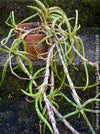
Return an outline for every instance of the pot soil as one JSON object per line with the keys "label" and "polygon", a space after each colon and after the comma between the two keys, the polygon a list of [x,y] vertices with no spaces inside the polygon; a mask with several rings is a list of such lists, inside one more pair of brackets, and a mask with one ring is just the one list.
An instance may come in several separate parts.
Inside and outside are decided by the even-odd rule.
{"label": "pot soil", "polygon": [[[26,35],[24,39],[26,43],[26,49],[28,53],[32,54],[37,58],[30,57],[32,56],[27,56],[28,58],[32,60],[36,60],[40,59],[38,55],[42,55],[40,56],[45,57],[48,50],[48,44],[47,46],[46,42],[41,43],[39,46],[35,46],[35,44],[39,43],[46,35],[42,32],[38,28],[40,25],[40,23],[38,22],[32,22],[28,23],[24,23],[20,25],[20,29],[21,28],[24,30],[22,31],[27,30],[33,29],[37,29],[39,30],[34,31],[34,34],[33,32],[28,34],[27,37]],[[18,37],[20,33],[18,31],[16,33],[16,37]],[[23,45],[21,42],[20,46],[21,44],[21,49],[24,50]],[[23,32],[21,33],[22,35],[23,33]]]}

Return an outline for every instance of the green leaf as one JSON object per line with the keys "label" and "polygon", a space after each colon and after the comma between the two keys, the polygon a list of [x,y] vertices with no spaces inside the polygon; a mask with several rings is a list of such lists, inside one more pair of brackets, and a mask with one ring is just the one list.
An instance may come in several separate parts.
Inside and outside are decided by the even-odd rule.
{"label": "green leaf", "polygon": [[12,28],[9,33],[7,37],[8,38],[3,39],[1,42],[2,45],[0,46],[4,46],[8,41],[10,37],[11,37],[14,30],[14,28]]}
{"label": "green leaf", "polygon": [[54,134],[51,126],[47,120],[46,118],[45,120],[45,118],[40,111],[39,108],[38,104],[39,98],[36,98],[35,101],[35,105],[36,111],[41,120],[47,125],[52,134]]}
{"label": "green leaf", "polygon": [[13,57],[14,56],[10,56],[7,60],[4,66],[2,75],[2,79],[0,83],[0,87],[1,86],[3,82],[6,75],[8,65],[10,61]]}
{"label": "green leaf", "polygon": [[18,27],[23,23],[24,23],[29,20],[37,16],[39,14],[37,13],[21,21],[17,26]]}

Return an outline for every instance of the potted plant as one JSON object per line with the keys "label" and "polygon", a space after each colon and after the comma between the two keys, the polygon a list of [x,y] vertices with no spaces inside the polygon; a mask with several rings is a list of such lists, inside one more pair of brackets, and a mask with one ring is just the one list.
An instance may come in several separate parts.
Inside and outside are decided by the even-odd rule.
{"label": "potted plant", "polygon": [[[17,39],[21,33],[21,37],[23,33],[24,34],[26,31],[31,29],[32,33],[31,31],[28,35],[25,36],[24,40],[26,44],[26,48],[27,52],[34,55],[36,57],[34,58],[30,56],[27,57],[32,60],[39,59],[38,54],[44,57],[45,56],[47,51],[48,51],[48,44],[47,46],[46,42],[41,43],[39,46],[35,47],[35,44],[39,43],[42,39],[46,36],[44,32],[42,32],[41,28],[41,24],[38,22],[31,22],[27,23],[24,23],[19,26],[20,30],[18,31],[15,30],[16,35]],[[21,49],[24,50],[23,43],[21,43]],[[34,46],[33,44],[34,42]],[[35,30],[32,30],[33,29]]]}
{"label": "potted plant", "polygon": [[[85,111],[96,113],[100,113],[100,111],[98,110],[93,110],[85,108],[88,104],[94,101],[100,101],[97,97],[95,98],[88,99],[86,102],[82,103],[79,96],[78,97],[77,90],[75,89],[79,88],[82,90],[87,90],[85,89],[93,87],[96,85],[100,83],[100,81],[97,83],[93,85],[89,85],[87,63],[91,65],[92,66],[96,66],[96,63],[93,63],[89,61],[85,58],[84,46],[81,38],[77,36],[76,37],[77,30],[81,27],[79,26],[78,25],[78,12],[76,9],[76,14],[75,25],[73,29],[70,23],[70,21],[74,18],[68,18],[65,13],[61,8],[55,6],[55,7],[46,7],[43,3],[38,0],[35,0],[37,6],[29,6],[27,7],[34,9],[32,10],[36,10],[36,14],[33,15],[27,18],[21,22],[17,25],[16,25],[14,17],[14,13],[12,11],[6,22],[8,25],[12,27],[7,37],[1,41],[2,46],[6,48],[7,49],[5,49],[1,47],[0,50],[4,52],[9,54],[9,57],[6,62],[4,67],[1,84],[2,83],[6,74],[7,67],[9,63],[9,65],[12,73],[19,78],[24,80],[28,80],[29,84],[27,90],[21,89],[22,92],[26,95],[33,98],[35,101],[35,105],[36,111],[41,120],[44,124],[43,134],[44,133],[45,134],[45,127],[47,126],[51,132],[53,134],[58,134],[60,133],[58,127],[57,129],[55,115],[59,118],[57,119],[61,121],[75,134],[79,134],[78,130],[75,130],[71,125],[66,119],[66,118],[76,114],[78,113],[82,114],[82,115],[90,129],[92,134],[96,134],[86,115]],[[46,66],[41,68],[34,73],[33,72],[32,61],[26,56],[30,56],[34,58],[37,57],[36,55],[26,52],[26,44],[25,39],[28,34],[33,32],[33,34],[35,30],[34,28],[30,29],[22,29],[21,24],[25,23],[25,22],[34,17],[38,15],[40,18],[40,22],[41,20],[39,27],[37,27],[38,30],[45,34],[45,37],[41,40],[40,41],[35,43],[33,41],[33,45],[35,45],[35,48],[45,42],[46,42],[47,46],[49,46],[45,56],[47,57],[42,57],[36,49],[35,49],[38,55],[38,57],[46,62]],[[83,87],[75,87],[73,82],[69,74],[69,70],[68,66],[74,63],[72,63],[74,58],[75,60],[76,55],[77,55],[82,59],[86,74],[86,85]],[[72,106],[76,108],[76,110],[71,113],[67,113],[64,117],[59,112],[58,105],[56,102],[56,96],[62,97],[63,96]],[[17,64],[27,76],[26,78],[21,77],[17,74],[15,73],[11,62],[14,57],[16,58]],[[65,90],[70,89],[72,97],[72,99],[70,99],[65,95],[61,91],[63,85],[65,85],[69,88]],[[11,48],[7,47],[7,42],[9,38],[13,36],[13,34],[16,30],[18,34],[17,37],[19,37],[15,39],[11,45]],[[60,61],[63,68],[63,77],[60,77],[57,67],[57,65],[59,61]],[[59,87],[60,88],[56,88],[54,78],[55,74],[61,83]],[[42,79],[42,83],[37,83],[36,80],[41,73],[45,76]],[[21,45],[22,43],[23,50],[22,52],[19,48],[20,43]],[[82,49],[82,55],[80,54],[79,50],[80,46]],[[34,91],[33,85],[38,89]],[[67,82],[66,83],[65,78],[67,78]],[[8,22],[11,21],[11,24]]]}

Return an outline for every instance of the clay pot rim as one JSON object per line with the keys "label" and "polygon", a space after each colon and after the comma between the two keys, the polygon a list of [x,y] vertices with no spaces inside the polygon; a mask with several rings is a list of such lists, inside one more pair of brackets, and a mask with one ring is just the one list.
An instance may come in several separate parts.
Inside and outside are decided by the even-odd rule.
{"label": "clay pot rim", "polygon": [[[46,34],[41,32],[42,33],[29,33],[28,36],[43,36],[43,34],[45,38]],[[17,31],[17,30],[13,31],[16,32],[14,33],[19,35],[21,33]]]}
{"label": "clay pot rim", "polygon": [[[37,30],[35,34],[35,31],[33,34],[32,32],[26,35],[25,38],[24,38],[27,43],[31,43],[30,42],[29,39],[31,40],[32,38],[33,40],[32,41],[31,44],[32,43],[35,41],[33,41],[35,38],[39,38],[40,41],[40,38],[42,38],[46,37],[46,34],[40,30]],[[26,27],[26,30],[30,29],[29,30],[36,28],[35,27],[38,28],[39,25],[40,27],[40,23],[38,22],[26,22],[28,23],[24,23],[19,26],[19,29],[21,26],[22,30],[25,25]],[[24,34],[26,32],[22,31],[24,32],[16,30],[14,31],[15,33],[16,38],[18,38],[20,34]],[[35,42],[36,44],[38,41]],[[33,26],[33,27],[31,26],[32,24]],[[26,26],[28,26],[29,24],[29,27]],[[34,26],[34,24],[35,24],[35,25]]]}
{"label": "clay pot rim", "polygon": [[[28,34],[29,37],[33,37],[34,36],[35,37],[36,36],[36,37],[44,36],[45,38],[46,34],[43,32],[42,31],[39,31],[39,33],[38,32],[37,33],[30,33]],[[37,24],[39,25],[42,24],[40,22],[26,22],[26,23],[23,23],[18,27],[23,29],[22,27],[24,27],[24,26],[28,26],[28,25]],[[16,35],[19,35],[20,33],[19,31],[16,30],[14,31]],[[21,26],[23,26],[21,27]],[[31,28],[30,28],[31,29]],[[33,28],[34,29],[34,28]],[[24,33],[24,32],[23,33]]]}
{"label": "clay pot rim", "polygon": [[27,23],[23,23],[18,27],[22,26],[34,24],[36,24],[40,25],[42,23],[38,22],[25,22]]}
{"label": "clay pot rim", "polygon": [[[23,23],[18,27],[21,28],[24,30],[29,30],[32,29],[39,27],[39,25],[42,23],[38,22],[25,22],[27,23]],[[34,25],[32,24],[37,24],[37,26],[35,27],[36,26],[32,27],[34,28],[24,29],[25,25],[26,27],[29,26]],[[40,30],[39,32],[33,34],[39,35],[42,34],[44,35],[45,33],[44,32]],[[15,30],[15,33],[19,34],[19,31]],[[30,35],[34,33],[32,33],[27,34]]]}

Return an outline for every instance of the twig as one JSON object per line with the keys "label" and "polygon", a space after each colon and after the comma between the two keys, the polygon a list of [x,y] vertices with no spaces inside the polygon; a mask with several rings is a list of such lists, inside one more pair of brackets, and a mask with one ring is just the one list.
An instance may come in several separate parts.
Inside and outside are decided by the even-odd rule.
{"label": "twig", "polygon": [[[51,70],[51,85],[53,85],[53,87],[51,87],[50,94],[54,89],[54,73],[52,69]],[[53,51],[52,51],[51,55],[53,56]],[[53,58],[52,56],[51,60],[53,60]]]}
{"label": "twig", "polygon": [[50,120],[55,134],[59,134],[59,132],[56,126],[56,122],[54,118],[53,112],[50,108],[47,97],[46,96],[46,92],[45,94],[46,89],[46,85],[48,85],[48,80],[50,72],[49,68],[50,64],[50,58],[49,57],[51,56],[53,49],[55,46],[54,44],[50,49],[47,57],[46,69],[45,76],[43,84],[43,87],[45,91],[43,92],[42,92],[44,99],[48,112],[49,118]]}
{"label": "twig", "polygon": [[62,63],[64,71],[68,80],[69,84],[74,96],[74,99],[78,105],[81,105],[78,94],[77,93],[74,87],[74,85],[71,79],[67,68],[65,64],[62,56],[60,52],[60,49],[57,43],[56,44],[57,50]]}
{"label": "twig", "polygon": [[[50,65],[50,58],[49,58],[51,55],[52,51],[55,46],[54,44],[49,51],[46,63],[46,69],[45,76],[44,80],[43,85],[44,86],[48,84],[48,80],[50,73],[49,67]],[[45,88],[45,90],[46,90],[46,89]]]}
{"label": "twig", "polygon": [[70,62],[73,66],[76,71],[80,71],[78,69],[68,56],[67,55],[67,59],[71,61]]}
{"label": "twig", "polygon": [[26,96],[26,101],[30,103],[34,102],[34,100],[29,100],[28,96]]}
{"label": "twig", "polygon": [[[75,130],[70,124],[67,120],[66,122],[66,119],[62,119],[61,121],[65,123],[64,124],[74,133],[72,134],[81,134]],[[50,101],[48,102],[50,106],[55,113],[59,118],[63,117],[56,109],[51,103]]]}
{"label": "twig", "polygon": [[[24,64],[19,56],[18,57],[19,61],[23,68],[28,74],[29,78],[32,79],[32,77],[30,73],[28,71]],[[37,82],[36,84],[35,80],[33,80],[33,84],[37,87],[38,87]]]}
{"label": "twig", "polygon": [[93,66],[96,66],[96,63],[93,63],[89,61],[85,58],[76,50],[74,46],[73,47],[74,50],[80,58],[87,63]]}
{"label": "twig", "polygon": [[[25,80],[30,80],[30,78],[25,78],[21,77],[14,72],[12,67],[11,60],[9,62],[11,73],[12,71],[12,75],[13,73],[17,78]],[[10,54],[9,52],[9,56],[10,58]]]}
{"label": "twig", "polygon": [[51,71],[51,85],[53,85],[51,88],[50,93],[54,90],[54,73],[52,69]]}
{"label": "twig", "polygon": [[49,118],[51,122],[53,129],[55,134],[60,134],[56,126],[56,122],[54,117],[53,112],[50,107],[49,104],[49,102],[46,96],[46,93],[43,94],[43,95],[45,103],[46,103],[46,105],[48,112]]}
{"label": "twig", "polygon": [[100,97],[100,93],[99,93],[95,96],[96,99],[99,95]]}
{"label": "twig", "polygon": [[[59,134],[59,132],[57,128],[56,127],[56,123],[51,110],[50,107],[53,107],[54,108],[53,110],[53,112],[55,108],[52,106],[52,105],[47,98],[45,92],[43,92],[44,100],[46,104],[48,111],[49,117],[51,120],[52,125],[55,133],[56,134],[56,133]],[[50,60],[51,59],[48,59],[46,67],[46,74],[45,72],[46,77],[44,79],[44,83],[47,84],[48,83],[49,71],[49,66],[50,62],[49,64]],[[68,127],[73,133],[78,134],[80,134],[67,122],[64,118],[63,121],[64,122],[67,127],[68,125]],[[59,113],[57,110],[56,109],[56,113]],[[50,53],[47,55],[50,56]],[[52,52],[52,48],[51,51],[49,52]],[[63,117],[61,116],[60,116],[58,117]],[[54,46],[53,45],[53,47],[54,47]],[[50,106],[49,107],[49,105],[50,105]],[[61,114],[59,114],[59,115],[60,115]]]}

